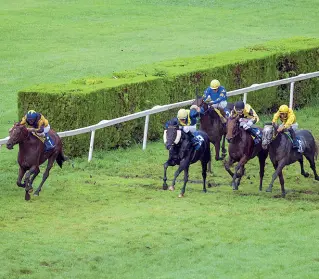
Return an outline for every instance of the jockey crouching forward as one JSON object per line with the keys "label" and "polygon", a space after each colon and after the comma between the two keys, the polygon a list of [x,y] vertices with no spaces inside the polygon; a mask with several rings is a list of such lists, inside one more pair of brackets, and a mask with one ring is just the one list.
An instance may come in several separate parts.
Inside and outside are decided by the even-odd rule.
{"label": "jockey crouching forward", "polygon": [[219,115],[221,119],[222,123],[226,123],[228,121],[224,117],[218,109],[222,109],[225,113],[227,118],[228,116],[229,118],[230,114],[230,113],[227,108],[227,94],[226,89],[222,86],[221,86],[219,81],[215,79],[213,80],[212,80],[209,87],[204,91],[204,95],[203,98],[205,103],[207,103],[212,106]]}
{"label": "jockey crouching forward", "polygon": [[[199,117],[200,113],[200,109],[197,105],[192,105],[189,110],[184,109],[180,109],[178,112],[176,122],[178,123],[180,130],[184,131],[188,136],[190,140],[193,145],[195,150],[197,150],[200,148],[201,144],[200,140],[195,136],[194,137],[194,133],[196,130],[197,117]],[[168,121],[165,126],[168,127]]]}
{"label": "jockey crouching forward", "polygon": [[50,130],[50,126],[48,121],[42,114],[38,113],[33,110],[31,110],[27,112],[27,113],[22,119],[20,123],[22,125],[26,125],[29,132],[33,132],[39,137],[43,138],[43,141],[45,145],[45,151],[49,151],[55,147],[54,144],[50,138],[48,134]]}
{"label": "jockey crouching forward", "polygon": [[259,118],[254,109],[248,104],[246,104],[242,101],[239,101],[235,103],[234,108],[231,113],[231,116],[234,117],[239,116],[240,127],[241,127],[254,137],[254,143],[257,144],[262,140],[260,130],[256,127],[252,127],[252,125],[258,122]]}
{"label": "jockey crouching forward", "polygon": [[278,111],[274,114],[273,118],[272,123],[275,124],[279,118],[281,120],[282,124],[278,127],[277,132],[281,132],[285,130],[285,129],[288,130],[291,136],[293,142],[293,146],[294,150],[299,148],[299,143],[297,139],[296,138],[295,132],[298,128],[298,124],[296,121],[296,117],[292,109],[290,108],[286,105],[281,105]]}

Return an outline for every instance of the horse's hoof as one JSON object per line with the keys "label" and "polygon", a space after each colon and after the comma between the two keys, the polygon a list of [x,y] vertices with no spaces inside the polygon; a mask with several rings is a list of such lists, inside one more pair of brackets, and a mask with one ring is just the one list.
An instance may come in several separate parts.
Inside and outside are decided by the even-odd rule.
{"label": "horse's hoof", "polygon": [[25,194],[25,200],[28,201],[30,200],[30,195],[27,191]]}
{"label": "horse's hoof", "polygon": [[36,193],[35,191],[33,195],[35,196],[39,196],[39,192],[36,191]]}
{"label": "horse's hoof", "polygon": [[307,172],[303,173],[302,175],[307,178],[308,176],[309,178],[309,173]]}
{"label": "horse's hoof", "polygon": [[285,198],[286,194],[285,192],[283,193],[282,194],[282,198]]}
{"label": "horse's hoof", "polygon": [[319,181],[319,176],[317,176],[316,175],[315,180]]}
{"label": "horse's hoof", "polygon": [[208,188],[211,188],[212,186],[212,184],[210,183],[208,183]]}
{"label": "horse's hoof", "polygon": [[168,188],[168,186],[167,185],[163,185],[163,190],[167,190]]}
{"label": "horse's hoof", "polygon": [[170,186],[169,189],[170,191],[174,191],[175,189],[175,187],[174,186]]}
{"label": "horse's hoof", "polygon": [[179,198],[185,197],[184,196],[184,194],[180,193],[178,197]]}
{"label": "horse's hoof", "polygon": [[23,183],[17,183],[17,186],[20,187],[25,188],[26,184],[25,186],[25,183],[21,184]]}
{"label": "horse's hoof", "polygon": [[266,192],[272,192],[272,188],[268,188],[267,187]]}
{"label": "horse's hoof", "polygon": [[203,190],[203,193],[207,193],[207,190]]}
{"label": "horse's hoof", "polygon": [[29,193],[29,194],[33,192],[33,188],[31,186],[31,188],[26,191]]}

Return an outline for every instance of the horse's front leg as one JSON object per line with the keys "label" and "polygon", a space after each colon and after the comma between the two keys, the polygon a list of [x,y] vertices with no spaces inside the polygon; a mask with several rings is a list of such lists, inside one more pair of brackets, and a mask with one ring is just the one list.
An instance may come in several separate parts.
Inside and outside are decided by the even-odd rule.
{"label": "horse's front leg", "polygon": [[25,188],[26,184],[25,183],[21,183],[24,176],[26,172],[26,170],[20,166],[19,169],[19,171],[17,181],[16,183],[18,187],[20,187]]}
{"label": "horse's front leg", "polygon": [[34,171],[29,183],[30,183],[31,188],[32,187],[34,179],[35,179],[40,172],[40,170],[38,166]]}
{"label": "horse's front leg", "polygon": [[272,177],[272,179],[270,183],[268,189],[267,187],[266,192],[272,192],[272,190],[273,184],[278,175],[283,169],[285,165],[285,161],[283,160],[282,159],[279,163],[275,163],[274,165],[275,171]]}
{"label": "horse's front leg", "polygon": [[179,197],[183,197],[185,193],[186,187],[187,181],[188,183],[189,171],[189,166],[188,166],[184,168],[184,182],[183,186],[181,190],[181,194],[180,192]]}
{"label": "horse's front leg", "polygon": [[235,162],[230,156],[228,160],[229,161],[226,161],[224,165],[225,169],[230,175],[232,178],[234,175],[234,174],[231,170],[230,168],[234,163]]}
{"label": "horse's front leg", "polygon": [[284,184],[284,179],[282,171],[279,173],[278,172],[279,179],[281,186],[282,196],[284,199],[286,194]]}
{"label": "horse's front leg", "polygon": [[34,193],[35,196],[38,196],[40,191],[41,191],[43,185],[47,178],[48,178],[49,174],[50,171],[53,166],[54,162],[56,158],[57,157],[53,156],[48,159],[48,164],[46,169],[43,175],[42,181],[41,182],[39,186],[35,192]]}
{"label": "horse's front leg", "polygon": [[176,180],[179,174],[187,167],[189,167],[189,160],[185,159],[183,159],[180,163],[179,167],[178,168],[174,174],[174,177],[172,183],[171,190],[174,190],[175,188],[175,186]]}
{"label": "horse's front leg", "polygon": [[[248,160],[248,155],[247,157],[246,155],[242,157],[238,163],[238,164],[235,169],[235,172],[233,178],[232,184],[233,190],[238,190],[238,187],[240,183],[241,178],[244,174],[244,167]],[[236,178],[238,178],[238,180],[236,183]]]}
{"label": "horse's front leg", "polygon": [[267,156],[268,155],[263,153],[258,156],[260,169],[259,173],[260,177],[259,191],[262,191],[262,187],[264,174],[265,167],[265,163]]}
{"label": "horse's front leg", "polygon": [[227,151],[225,147],[225,143],[226,135],[224,135],[226,134],[222,135],[222,159],[224,159],[226,157]]}
{"label": "horse's front leg", "polygon": [[168,186],[166,180],[167,182],[167,169],[169,165],[168,161],[164,163],[164,169],[163,184],[163,190],[167,190]]}

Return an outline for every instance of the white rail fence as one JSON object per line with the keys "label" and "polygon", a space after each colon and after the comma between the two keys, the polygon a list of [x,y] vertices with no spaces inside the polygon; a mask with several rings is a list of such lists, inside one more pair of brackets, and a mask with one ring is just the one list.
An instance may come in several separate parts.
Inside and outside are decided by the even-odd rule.
{"label": "white rail fence", "polygon": [[[97,124],[86,127],[68,131],[60,132],[58,133],[60,137],[66,137],[73,136],[90,132],[91,134],[89,150],[88,161],[92,161],[93,149],[94,145],[95,131],[98,129],[104,128],[128,121],[143,117],[145,117],[145,121],[143,141],[143,150],[147,149],[146,148],[148,130],[149,120],[150,115],[180,107],[189,106],[194,100],[189,100],[172,104],[160,106],[156,106],[151,109],[129,115],[110,120],[102,120]],[[291,109],[293,105],[294,87],[295,82],[317,77],[319,77],[319,71],[303,74],[294,77],[273,81],[260,84],[254,84],[249,87],[244,88],[231,91],[227,92],[227,96],[232,96],[239,95],[243,94],[243,101],[246,102],[247,100],[247,94],[250,92],[259,90],[271,87],[290,83],[290,91],[289,106]],[[0,147],[8,141],[9,137],[0,140]]]}

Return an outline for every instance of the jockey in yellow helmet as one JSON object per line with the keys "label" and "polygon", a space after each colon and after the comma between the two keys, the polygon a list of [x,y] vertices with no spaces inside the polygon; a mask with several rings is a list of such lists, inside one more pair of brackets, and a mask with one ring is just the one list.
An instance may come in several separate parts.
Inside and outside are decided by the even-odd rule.
{"label": "jockey in yellow helmet", "polygon": [[28,126],[28,131],[30,132],[34,132],[37,136],[42,137],[45,145],[45,151],[49,151],[55,147],[53,142],[52,141],[49,136],[50,126],[48,120],[41,114],[33,110],[29,110],[25,116],[24,116],[19,124]]}
{"label": "jockey in yellow helmet", "polygon": [[273,124],[276,123],[278,119],[280,119],[282,123],[281,124],[276,131],[281,132],[286,129],[287,130],[288,130],[290,134],[293,141],[293,148],[299,148],[299,143],[296,138],[295,132],[298,128],[298,124],[296,121],[296,117],[292,109],[290,108],[286,105],[281,105],[278,111],[274,114],[272,122]]}
{"label": "jockey in yellow helmet", "polygon": [[[195,148],[197,151],[200,147],[200,143],[197,138],[193,134],[196,130],[197,117],[199,117],[200,113],[200,109],[197,105],[193,105],[188,109],[180,109],[177,114],[176,121],[175,121],[179,126],[180,129],[186,133],[189,137]],[[169,121],[165,124],[165,128],[167,129]]]}

